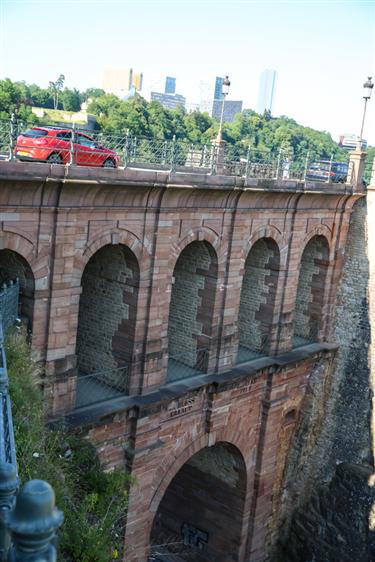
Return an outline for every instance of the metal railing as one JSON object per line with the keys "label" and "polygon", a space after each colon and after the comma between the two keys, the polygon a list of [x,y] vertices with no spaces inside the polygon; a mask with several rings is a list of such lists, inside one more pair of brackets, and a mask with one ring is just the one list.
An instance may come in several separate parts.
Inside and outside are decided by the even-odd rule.
{"label": "metal railing", "polygon": [[76,400],[76,409],[106,401],[128,395],[129,381],[129,365],[123,365],[123,366],[94,373],[84,374],[79,374],[77,377]]}
{"label": "metal railing", "polygon": [[0,316],[2,320],[2,326],[5,334],[8,330],[14,323],[18,316],[18,311],[19,293],[20,287],[19,280],[17,277],[14,281],[4,282],[0,289]]}
{"label": "metal railing", "polygon": [[[314,149],[294,156],[290,150],[274,149],[260,149],[254,146],[234,146],[228,143],[220,146],[215,143],[200,145],[176,138],[165,140],[135,136],[130,131],[110,133],[101,131],[90,133],[75,127],[29,126],[13,120],[0,122],[0,158],[5,159],[15,159],[47,162],[54,164],[122,168],[132,167],[181,172],[191,171],[208,174],[222,174],[253,178],[287,180],[331,182],[336,183],[343,182],[352,183],[352,174],[348,173],[345,180],[333,172],[334,158],[324,153],[318,155]],[[44,131],[36,132],[36,127],[47,128],[54,133],[49,135]],[[324,163],[321,173],[316,173],[316,163]],[[348,158],[346,153],[342,158]]]}
{"label": "metal railing", "polygon": [[[55,508],[55,493],[49,484],[41,480],[32,480],[26,483],[20,491],[16,455],[8,376],[2,322],[0,322],[0,562],[52,562],[56,560],[56,550],[54,544],[56,532],[63,522],[63,514]],[[2,288],[1,314],[8,318],[8,328],[12,317],[13,324],[17,317],[17,305],[15,305],[15,293],[17,294],[16,303],[18,303],[18,290],[19,284],[16,282]],[[9,291],[9,299],[5,298]]]}
{"label": "metal railing", "polygon": [[170,354],[168,359],[167,378],[167,382],[171,382],[180,380],[195,376],[201,373],[206,373],[208,369],[209,353],[209,349],[206,348],[193,351],[175,354]]}

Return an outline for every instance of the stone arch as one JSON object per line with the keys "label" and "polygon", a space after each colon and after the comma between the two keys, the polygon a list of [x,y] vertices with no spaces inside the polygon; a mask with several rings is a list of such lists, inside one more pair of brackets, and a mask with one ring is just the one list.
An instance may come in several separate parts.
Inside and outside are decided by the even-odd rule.
{"label": "stone arch", "polygon": [[[17,277],[19,281],[19,314],[24,321],[29,331],[32,331],[32,327],[34,310],[35,288],[35,277],[31,266],[28,260],[19,252],[7,247],[0,250],[0,285],[5,284],[9,285],[9,283],[15,281]],[[31,249],[27,245],[23,248]],[[25,252],[27,256],[30,252]],[[15,244],[16,247],[20,248]]]}
{"label": "stone arch", "polygon": [[173,282],[170,302],[168,328],[168,349],[169,361],[167,377],[167,381],[171,381],[192,376],[200,372],[206,372],[211,341],[212,324],[216,294],[218,264],[217,255],[212,245],[205,241],[191,241],[182,251],[175,265],[173,273]]}
{"label": "stone arch", "polygon": [[145,261],[144,256],[151,257],[151,242],[146,240],[144,244],[135,234],[129,231],[113,229],[104,233],[92,240],[86,247],[81,255],[75,256],[74,263],[75,266],[73,276],[76,286],[80,285],[84,269],[91,258],[103,247],[111,245],[122,245],[128,247],[135,256],[139,264],[140,278],[143,279],[149,275],[149,266]]}
{"label": "stone arch", "polygon": [[294,346],[302,345],[309,342],[318,341],[323,325],[323,309],[330,250],[328,241],[326,237],[321,235],[312,235],[309,239],[303,250],[300,262],[297,291],[296,295],[294,319]]}
{"label": "stone arch", "polygon": [[174,243],[171,248],[169,260],[168,267],[171,272],[173,271],[180,256],[184,249],[193,242],[197,241],[202,242],[206,242],[212,246],[218,256],[220,249],[221,238],[211,229],[206,227],[199,227],[201,228],[193,229],[189,230],[187,234],[177,243]]}
{"label": "stone arch", "polygon": [[301,254],[300,259],[307,245],[312,238],[319,236],[324,237],[329,249],[329,259],[333,258],[332,257],[332,253],[334,249],[331,244],[332,233],[330,229],[327,225],[320,223],[310,230],[305,236],[301,245]]}
{"label": "stone arch", "polygon": [[[211,447],[197,439],[202,446],[192,453],[190,447],[178,460],[179,466],[165,488],[162,495],[157,495],[157,505],[155,505],[155,495],[151,510],[155,515],[150,536],[151,552],[161,544],[166,545],[164,553],[178,552],[181,560],[191,560],[193,555],[196,562],[225,562],[238,561],[241,541],[241,534],[247,482],[246,464],[240,450],[230,442],[218,441]],[[220,521],[216,518],[219,510],[221,514]],[[186,458],[187,451],[191,453]]]}
{"label": "stone arch", "polygon": [[242,258],[244,263],[247,258],[251,249],[259,240],[264,238],[273,240],[277,246],[279,250],[280,256],[280,266],[285,267],[286,252],[281,251],[286,245],[283,234],[276,227],[272,225],[267,225],[253,232],[250,237],[244,246],[242,252]]}
{"label": "stone arch", "polygon": [[258,238],[249,251],[245,263],[241,292],[238,318],[239,350],[237,360],[239,362],[250,360],[260,355],[267,355],[270,349],[276,296],[280,267],[280,252],[277,243],[271,238]]}
{"label": "stone arch", "polygon": [[82,291],[80,299],[77,338],[77,358],[78,370],[81,375],[100,372],[104,372],[103,379],[107,385],[117,388],[122,394],[127,391],[133,357],[140,276],[138,260],[132,250],[121,244],[109,244],[102,247],[93,254],[87,263],[82,276]]}

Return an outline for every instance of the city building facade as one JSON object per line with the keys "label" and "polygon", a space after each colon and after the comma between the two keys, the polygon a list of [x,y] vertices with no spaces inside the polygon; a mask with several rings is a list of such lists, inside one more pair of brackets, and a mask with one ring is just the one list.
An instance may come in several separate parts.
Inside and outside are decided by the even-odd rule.
{"label": "city building facade", "polygon": [[[243,102],[234,100],[225,100],[224,111],[223,118],[224,122],[233,122],[236,115],[242,111]],[[214,99],[212,106],[212,117],[219,120],[221,115],[223,100],[218,100]]]}
{"label": "city building facade", "polygon": [[156,92],[151,92],[151,101],[158,101],[161,105],[167,109],[171,109],[173,110],[180,106],[185,107],[186,99],[185,97],[179,94],[171,94]]}
{"label": "city building facade", "polygon": [[133,89],[137,91],[141,91],[143,82],[143,72],[134,72],[132,68],[126,68],[120,67],[108,66],[103,68],[102,81],[102,87],[105,92],[114,94],[122,98],[124,97]]}
{"label": "city building facade", "polygon": [[[358,135],[352,134],[344,134],[339,136],[339,143],[338,141],[339,146],[348,151],[352,151],[355,150],[359,143],[360,139]],[[361,141],[361,149],[364,150],[367,148],[367,140],[363,139]]]}

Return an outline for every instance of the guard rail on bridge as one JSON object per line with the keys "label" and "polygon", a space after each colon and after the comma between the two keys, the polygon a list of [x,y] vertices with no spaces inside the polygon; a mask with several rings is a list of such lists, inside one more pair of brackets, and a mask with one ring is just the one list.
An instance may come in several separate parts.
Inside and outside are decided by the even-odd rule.
{"label": "guard rail on bridge", "polygon": [[303,154],[294,155],[288,150],[260,149],[254,146],[244,146],[239,148],[224,142],[199,145],[174,137],[170,140],[139,137],[129,133],[120,133],[92,132],[89,137],[86,132],[76,128],[44,126],[56,130],[56,134],[52,136],[40,133],[40,138],[31,135],[22,137],[22,141],[17,141],[18,136],[31,127],[13,119],[0,122],[0,158],[11,160],[17,158],[23,160],[46,161],[55,164],[128,168],[127,167],[178,172],[195,172],[214,175],[216,174],[254,178],[304,181],[311,178],[308,172],[311,166],[318,161],[325,161],[325,169],[318,181],[353,183],[353,172],[350,168],[346,178],[332,173],[333,155],[306,150]]}
{"label": "guard rail on bridge", "polygon": [[41,480],[32,480],[26,483],[19,492],[19,483],[11,407],[4,340],[4,333],[15,321],[17,317],[18,291],[19,286],[18,281],[3,286],[0,296],[0,315],[4,319],[0,324],[0,562],[56,562],[56,550],[54,545],[55,535],[63,520],[63,514],[55,508],[55,499],[53,490],[49,484]]}

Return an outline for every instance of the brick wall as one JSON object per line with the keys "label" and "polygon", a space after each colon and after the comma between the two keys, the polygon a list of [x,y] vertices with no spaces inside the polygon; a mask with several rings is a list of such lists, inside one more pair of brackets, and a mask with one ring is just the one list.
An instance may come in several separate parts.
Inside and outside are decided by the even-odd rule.
{"label": "brick wall", "polygon": [[253,246],[246,260],[242,288],[238,320],[239,340],[239,345],[261,353],[266,353],[269,348],[270,329],[273,321],[273,315],[279,268],[279,252],[276,243],[270,239],[261,239]]}
{"label": "brick wall", "polygon": [[131,364],[133,351],[139,280],[139,270],[136,258],[128,248],[118,245],[104,247],[91,258],[86,267],[82,279],[82,293],[80,301],[77,342],[77,348],[78,368],[81,372],[86,373],[110,370],[124,364]]}
{"label": "brick wall", "polygon": [[174,280],[171,297],[168,330],[168,344],[169,355],[177,358],[189,366],[194,367],[197,360],[197,351],[209,347],[209,339],[212,327],[212,316],[216,289],[217,261],[213,249],[205,242],[193,242],[186,247],[178,258],[173,274]]}
{"label": "brick wall", "polygon": [[34,277],[31,268],[24,258],[15,252],[5,249],[0,251],[0,285],[4,282],[8,282],[17,278],[19,278],[20,286],[20,313],[27,321],[30,330],[32,326],[34,303],[34,288],[35,290]]}
{"label": "brick wall", "polygon": [[296,300],[295,306],[294,329],[294,334],[307,340],[316,341],[321,327],[322,307],[323,307],[326,276],[328,264],[328,257],[329,251],[326,239],[322,236],[316,236],[311,239],[305,248],[302,255],[300,267]]}

